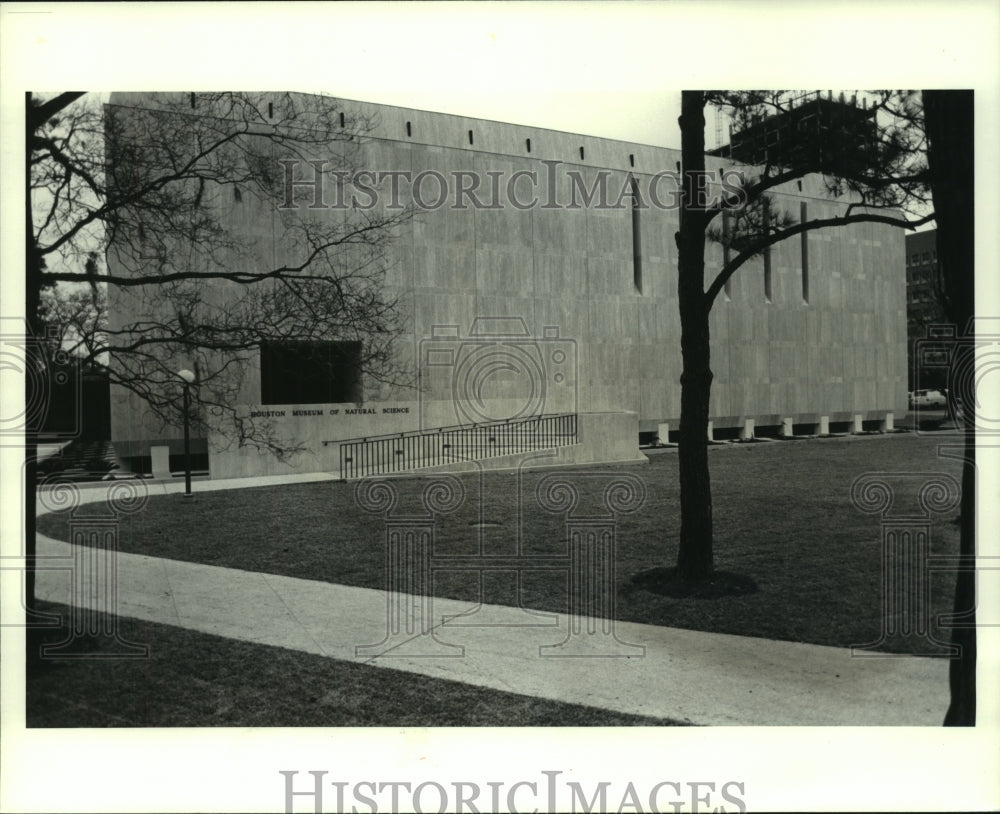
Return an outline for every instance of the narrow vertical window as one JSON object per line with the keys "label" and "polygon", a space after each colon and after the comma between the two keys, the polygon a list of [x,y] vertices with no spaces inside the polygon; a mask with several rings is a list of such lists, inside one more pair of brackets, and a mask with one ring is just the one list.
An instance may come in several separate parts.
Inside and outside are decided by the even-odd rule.
{"label": "narrow vertical window", "polygon": [[633,260],[633,281],[636,292],[641,294],[643,290],[641,244],[640,202],[638,185],[634,177],[630,177],[631,212],[632,226]]}
{"label": "narrow vertical window", "polygon": [[474,139],[473,130],[469,130],[468,133],[469,144],[472,145],[474,144]]}
{"label": "narrow vertical window", "polygon": [[527,137],[526,142],[526,150],[529,154],[531,151],[531,139]]}
{"label": "narrow vertical window", "polygon": [[[773,298],[772,287],[771,247],[767,246],[764,250],[763,258],[764,270],[764,295],[767,303],[771,303]],[[762,213],[763,231],[765,236],[770,235],[770,214],[769,199],[765,197],[762,201],[762,205],[763,209]]]}
{"label": "narrow vertical window", "polygon": [[407,121],[406,124],[406,134],[409,138],[412,134],[411,122]]}
{"label": "narrow vertical window", "polygon": [[[800,234],[801,240],[801,274],[802,298],[805,303],[809,303],[809,267],[808,244],[808,233],[804,231]],[[807,206],[806,202],[800,202],[800,222],[804,224],[807,219]]]}
{"label": "narrow vertical window", "polygon": [[[730,215],[727,210],[723,210],[722,215],[722,232],[723,254],[723,261],[724,267],[728,265],[731,259],[730,244],[730,234],[731,230]],[[731,276],[725,280],[723,288],[727,302],[731,297]]]}

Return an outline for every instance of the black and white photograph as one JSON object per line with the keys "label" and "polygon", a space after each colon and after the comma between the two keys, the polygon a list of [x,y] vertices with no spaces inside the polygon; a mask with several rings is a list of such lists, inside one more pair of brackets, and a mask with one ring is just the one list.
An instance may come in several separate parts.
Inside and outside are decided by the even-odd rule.
{"label": "black and white photograph", "polygon": [[993,538],[997,409],[997,39],[1000,12],[983,2],[956,3],[951,14],[925,6],[835,4],[533,3],[4,4],[3,36],[2,494],[2,713],[0,808],[6,811],[547,812],[994,810],[998,807],[1000,552]]}

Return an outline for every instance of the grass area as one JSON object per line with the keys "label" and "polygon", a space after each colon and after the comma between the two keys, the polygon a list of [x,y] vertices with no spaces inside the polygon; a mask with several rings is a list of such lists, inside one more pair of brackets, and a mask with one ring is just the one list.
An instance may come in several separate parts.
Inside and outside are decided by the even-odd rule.
{"label": "grass area", "polygon": [[[685,595],[664,589],[656,571],[675,562],[679,531],[679,491],[676,452],[653,455],[649,466],[564,471],[562,476],[576,485],[580,494],[577,514],[594,514],[600,509],[603,486],[618,472],[640,477],[647,491],[640,511],[619,517],[615,615],[621,620],[837,646],[864,644],[878,639],[882,626],[880,517],[861,513],[850,501],[851,482],[863,472],[911,473],[944,472],[960,478],[958,462],[937,457],[937,442],[932,436],[898,435],[715,447],[711,449],[717,568],[727,576],[727,590],[708,590]],[[152,497],[142,513],[122,519],[120,549],[129,552],[379,589],[385,587],[385,520],[366,512],[356,503],[354,485],[329,482],[200,494],[190,501],[178,495]],[[520,479],[504,472],[462,477],[467,499],[457,511],[437,517],[434,556],[484,554],[565,554],[566,518],[542,510],[534,490],[546,473],[534,472]],[[560,612],[567,609],[566,574],[530,570],[524,566],[516,579],[513,574],[437,571],[434,582],[435,595]],[[932,518],[932,550],[938,554],[958,551],[957,509]],[[398,480],[397,515],[423,512],[420,496],[427,481],[416,477]],[[954,574],[932,574],[930,588],[932,617],[951,611]],[[918,482],[900,482],[894,511],[915,512]],[[66,516],[39,517],[40,532],[66,540]],[[936,637],[947,640],[950,632],[931,625]]]}
{"label": "grass area", "polygon": [[[121,632],[127,640],[150,644],[150,659],[42,659],[37,656],[40,643],[62,641],[66,634],[56,630],[33,631],[27,688],[26,719],[28,727],[309,726],[654,726],[675,725],[672,721],[558,702],[316,656],[272,646],[259,645],[131,619],[121,619]],[[40,602],[42,611],[67,613],[67,607]]]}

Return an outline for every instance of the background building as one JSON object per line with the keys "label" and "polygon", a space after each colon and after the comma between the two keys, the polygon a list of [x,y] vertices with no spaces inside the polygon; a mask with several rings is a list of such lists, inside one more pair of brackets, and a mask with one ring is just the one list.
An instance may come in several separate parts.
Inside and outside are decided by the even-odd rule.
{"label": "background building", "polygon": [[[447,426],[553,414],[577,416],[577,444],[559,453],[563,462],[637,461],[640,433],[667,441],[679,422],[681,365],[675,242],[679,214],[673,206],[637,206],[633,197],[620,198],[620,190],[658,191],[661,201],[670,200],[668,172],[679,171],[680,151],[410,109],[344,101],[345,110],[374,118],[375,125],[359,145],[363,165],[372,169],[504,179],[519,175],[515,204],[494,208],[439,206],[421,211],[390,247],[394,260],[384,284],[404,308],[407,330],[396,348],[400,364],[419,375],[420,389],[380,386],[350,372],[357,347],[329,346],[330,359],[316,361],[316,347],[262,346],[237,399],[249,413],[265,413],[309,450],[287,464],[211,437],[198,440],[213,477],[339,469],[340,442],[387,433],[434,431]],[[882,423],[906,411],[906,304],[902,230],[875,223],[812,232],[777,245],[739,271],[712,308],[713,429],[715,433],[808,432]],[[141,459],[158,445],[178,454],[180,432],[148,419],[139,400],[116,388],[112,398],[113,437],[121,457]],[[850,198],[828,199],[821,177],[811,176],[775,189],[774,206],[796,218],[831,217],[843,211]],[[231,202],[233,228],[265,246],[280,242],[283,213],[258,210],[236,200]],[[111,103],[124,109],[156,104],[154,94],[114,94]],[[111,318],[135,315],[139,303],[112,291]],[[707,251],[706,275],[721,267],[724,251],[714,244]],[[708,157],[708,169],[731,168],[729,159]],[[606,183],[610,205],[587,193]],[[497,368],[482,367],[498,352],[506,362]],[[312,375],[325,366],[336,375]],[[424,197],[437,197],[430,183]]]}
{"label": "background building", "polygon": [[907,234],[905,238],[906,267],[907,328],[909,369],[909,389],[947,386],[946,367],[939,365],[918,370],[916,366],[915,342],[927,337],[928,326],[947,322],[940,299],[939,285],[940,281],[936,247],[936,229]]}

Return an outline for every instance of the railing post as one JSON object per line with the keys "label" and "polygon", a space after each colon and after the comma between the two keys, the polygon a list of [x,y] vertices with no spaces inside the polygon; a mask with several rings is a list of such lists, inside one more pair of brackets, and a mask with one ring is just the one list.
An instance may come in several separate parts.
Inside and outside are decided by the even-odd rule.
{"label": "railing post", "polygon": [[577,414],[558,414],[515,419],[509,418],[492,422],[476,422],[431,430],[419,430],[351,440],[339,440],[341,474],[346,479],[405,471],[421,466],[435,466],[458,459],[467,460],[484,459],[575,443],[577,439]]}

